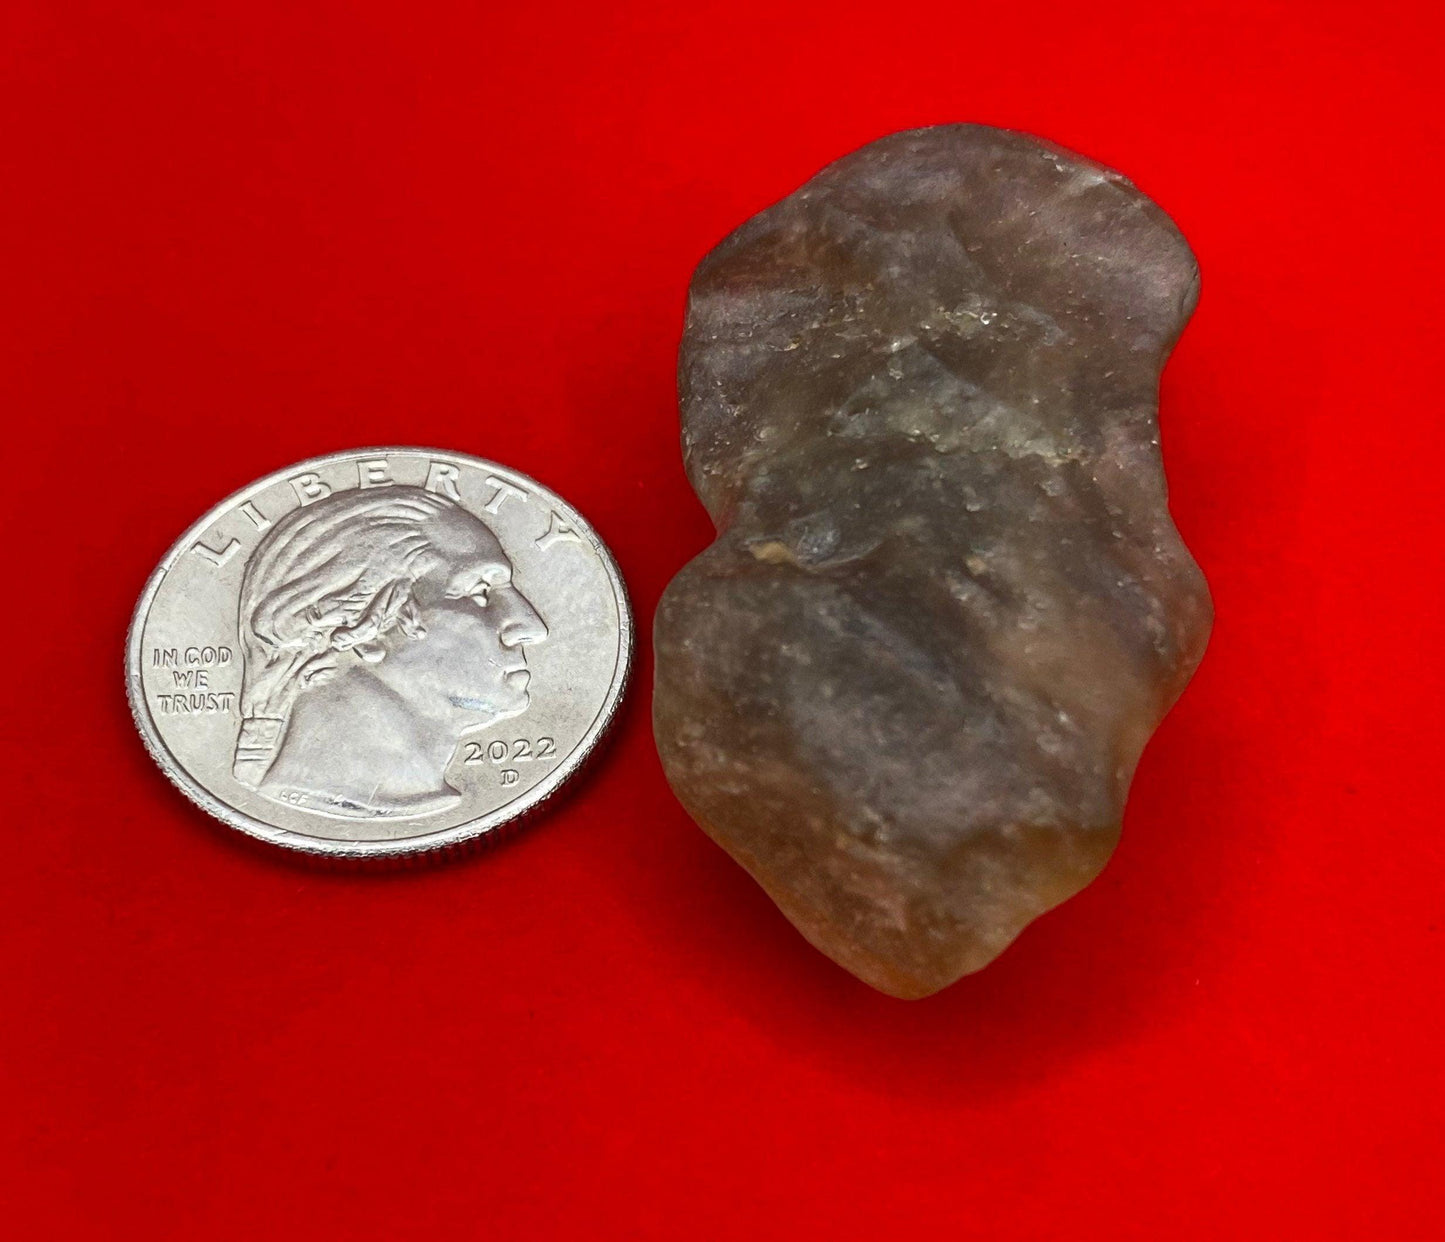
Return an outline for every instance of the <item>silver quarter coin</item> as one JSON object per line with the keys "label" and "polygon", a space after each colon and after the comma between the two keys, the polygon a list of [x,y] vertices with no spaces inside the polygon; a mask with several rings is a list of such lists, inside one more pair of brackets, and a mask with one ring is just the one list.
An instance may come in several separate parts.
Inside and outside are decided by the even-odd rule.
{"label": "silver quarter coin", "polygon": [[459,454],[412,448],[377,448],[318,457],[267,476],[222,502],[183,535],[152,575],[139,599],[127,642],[127,689],[140,734],[161,768],[191,799],[220,820],[257,838],[311,854],[352,857],[400,855],[450,849],[515,820],[548,797],[577,770],[616,713],[629,670],[634,632],[624,585],[611,554],[575,509],[531,478],[497,464]]}

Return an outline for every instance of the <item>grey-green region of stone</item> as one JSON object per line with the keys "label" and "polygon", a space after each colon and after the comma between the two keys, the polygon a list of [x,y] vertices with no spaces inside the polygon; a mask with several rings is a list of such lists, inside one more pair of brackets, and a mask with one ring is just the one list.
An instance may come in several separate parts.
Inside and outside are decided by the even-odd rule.
{"label": "grey-green region of stone", "polygon": [[656,613],[655,735],[669,781],[689,812],[759,883],[811,943],[872,986],[899,997],[925,996],[988,964],[1033,920],[1096,877],[1116,845],[1126,794],[1142,748],[1201,660],[1213,614],[1205,582],[1169,517],[1156,417],[1159,371],[1197,301],[1198,267],[1174,223],[1124,177],[1066,150],[1018,133],[962,124],[892,134],[839,161],[734,232],[701,263],[692,282],[680,366],[683,453],[689,480],[717,525],[717,539],[672,580]]}

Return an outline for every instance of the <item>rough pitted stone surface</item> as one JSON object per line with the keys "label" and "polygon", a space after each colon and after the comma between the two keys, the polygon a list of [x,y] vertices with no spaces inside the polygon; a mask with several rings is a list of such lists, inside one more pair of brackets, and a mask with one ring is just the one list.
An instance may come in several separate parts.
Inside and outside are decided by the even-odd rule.
{"label": "rough pitted stone surface", "polygon": [[689,477],[720,534],[667,588],[656,617],[655,737],[672,787],[699,824],[749,871],[811,942],[871,985],[900,997],[924,996],[987,964],[1035,917],[1078,891],[1101,870],[1117,841],[1126,793],[1142,747],[1201,659],[1212,617],[1207,587],[1168,515],[1156,420],[1159,370],[1196,302],[1197,265],[1170,219],[1119,174],[1021,134],[965,125],[893,134],[843,159],[736,231],[700,264],[692,285],[680,367],[684,455]]}

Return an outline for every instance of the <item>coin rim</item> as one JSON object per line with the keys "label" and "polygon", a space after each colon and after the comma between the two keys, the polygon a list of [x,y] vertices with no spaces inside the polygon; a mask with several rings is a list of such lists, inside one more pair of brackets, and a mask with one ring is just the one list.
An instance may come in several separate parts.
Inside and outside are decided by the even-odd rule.
{"label": "coin rim", "polygon": [[[448,852],[481,839],[539,809],[586,762],[617,716],[631,674],[634,651],[634,624],[629,596],[615,558],[587,519],[565,499],[530,476],[507,465],[455,451],[417,446],[380,446],[343,450],[290,463],[235,491],[207,510],[175,540],[148,578],[132,614],[125,643],[125,681],[129,707],[145,748],[167,778],[191,801],[219,821],[254,838],[306,855],[341,859],[390,858]],[[387,456],[397,454],[417,454],[501,471],[531,486],[576,519],[588,543],[600,559],[615,595],[619,622],[619,652],[605,701],[579,742],[557,768],[516,799],[461,825],[416,836],[384,841],[337,841],[277,827],[231,807],[199,783],[169,750],[152,717],[144,693],[141,656],[144,625],[162,582],[181,555],[221,516],[253,494],[284,480],[294,472],[367,456]]]}

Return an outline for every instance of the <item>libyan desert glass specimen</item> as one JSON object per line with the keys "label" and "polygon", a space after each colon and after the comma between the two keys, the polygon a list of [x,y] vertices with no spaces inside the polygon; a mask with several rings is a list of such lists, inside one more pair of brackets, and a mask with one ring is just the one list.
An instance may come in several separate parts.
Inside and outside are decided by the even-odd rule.
{"label": "libyan desert glass specimen", "polygon": [[1200,661],[1212,619],[1207,586],[1168,515],[1156,419],[1159,370],[1197,300],[1198,270],[1185,240],[1164,213],[1120,175],[1033,137],[976,126],[945,126],[891,135],[841,160],[737,230],[702,262],[692,284],[680,365],[683,448],[689,479],[719,528],[716,541],[676,575],[656,613],[655,738],[672,787],[699,825],[748,870],[810,942],[872,986],[902,998],[924,996],[989,963],[1035,917],[1077,892],[1100,872],[1116,843],[1127,789],[1143,746]]}

